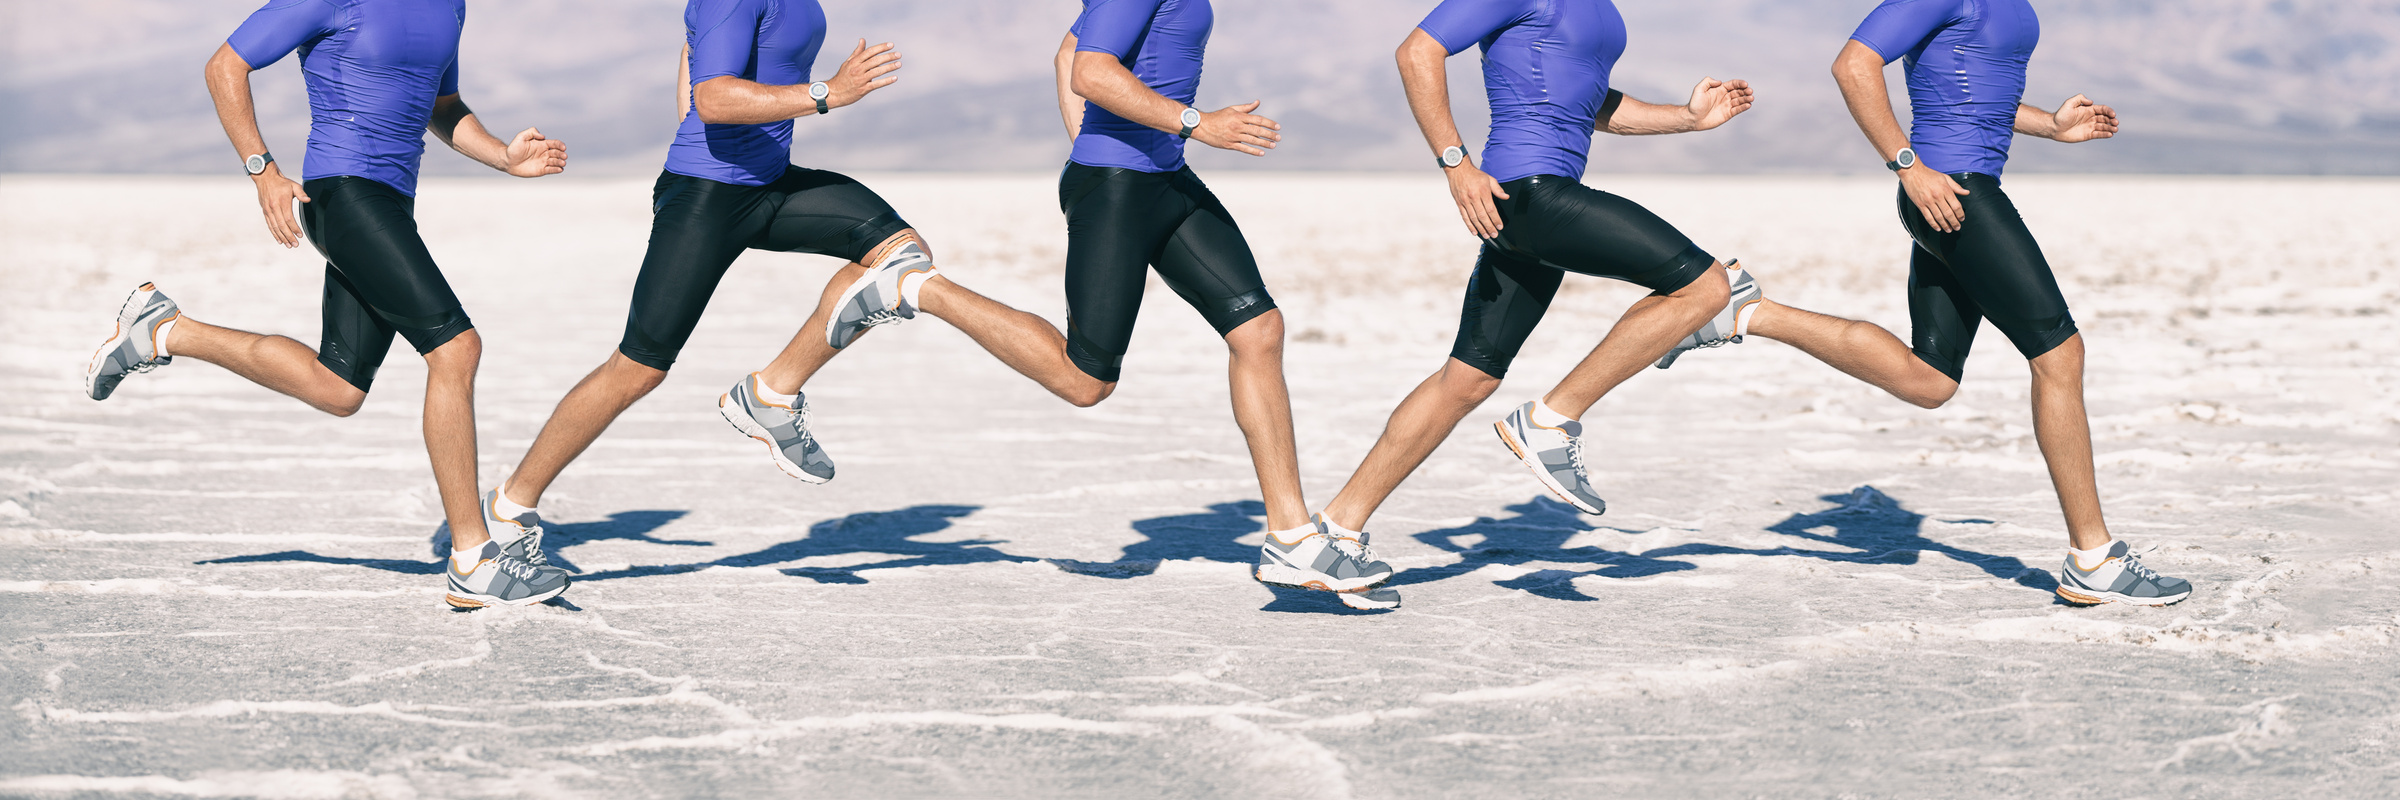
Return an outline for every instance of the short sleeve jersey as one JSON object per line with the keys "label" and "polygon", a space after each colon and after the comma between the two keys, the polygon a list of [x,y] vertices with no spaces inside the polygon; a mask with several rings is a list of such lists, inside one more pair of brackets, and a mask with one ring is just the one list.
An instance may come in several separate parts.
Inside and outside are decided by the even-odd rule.
{"label": "short sleeve jersey", "polygon": [[1418,26],[1453,55],[1478,44],[1483,49],[1483,73],[1491,115],[1491,129],[1478,166],[1502,182],[1545,173],[1581,179],[1599,114],[1608,94],[1611,70],[1627,44],[1623,19],[1611,0],[1445,0]]}
{"label": "short sleeve jersey", "polygon": [[465,13],[463,0],[275,0],[251,15],[226,42],[253,70],[265,68],[297,49],[310,102],[311,124],[302,179],[354,175],[382,182],[413,197],[424,148],[424,136],[436,98],[458,93],[457,53]]}
{"label": "short sleeve jersey", "polygon": [[[1085,8],[1070,30],[1077,38],[1077,52],[1097,52],[1115,56],[1139,80],[1158,94],[1189,107],[1195,100],[1206,46],[1213,27],[1213,10],[1208,0],[1084,0]],[[1114,167],[1154,173],[1180,170],[1184,165],[1184,140],[1175,134],[1130,121],[1087,101],[1081,127],[1070,156],[1074,162],[1097,167]]]}
{"label": "short sleeve jersey", "polygon": [[[718,77],[731,76],[771,86],[806,85],[826,34],[826,17],[817,0],[688,0],[685,17],[691,87]],[[696,110],[688,108],[670,148],[664,169],[673,173],[740,185],[764,185],[781,177],[789,165],[793,126],[791,119],[761,124],[714,124],[702,122]]]}
{"label": "short sleeve jersey", "polygon": [[1850,37],[1872,49],[1888,62],[1904,58],[1912,114],[1911,145],[1924,165],[1944,173],[1976,172],[2000,176],[2013,138],[2016,111],[2025,90],[2027,65],[2039,39],[2039,21],[2027,0],[1883,0]]}

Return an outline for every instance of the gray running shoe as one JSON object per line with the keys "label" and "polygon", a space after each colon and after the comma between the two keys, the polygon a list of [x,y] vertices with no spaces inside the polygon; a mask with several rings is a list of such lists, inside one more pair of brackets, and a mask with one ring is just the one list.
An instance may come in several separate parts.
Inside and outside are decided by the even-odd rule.
{"label": "gray running shoe", "polygon": [[808,427],[808,411],[804,393],[789,407],[771,403],[759,397],[757,391],[758,373],[752,373],[722,396],[719,404],[722,415],[738,431],[769,446],[771,456],[782,472],[809,483],[824,484],[834,477],[835,465],[816,442]]}
{"label": "gray running shoe", "polygon": [[1379,560],[1357,540],[1336,538],[1327,534],[1322,522],[1312,522],[1300,540],[1285,542],[1270,530],[1262,546],[1254,577],[1259,582],[1296,588],[1347,593],[1363,592],[1380,585],[1390,578],[1394,570]]}
{"label": "gray running shoe", "polygon": [[1691,350],[1741,343],[1746,333],[1749,315],[1763,299],[1763,293],[1752,276],[1738,267],[1738,259],[1726,262],[1732,296],[1724,310],[1679,343],[1656,363],[1657,368],[1667,369],[1683,354]]}
{"label": "gray running shoe", "polygon": [[1385,586],[1378,586],[1359,592],[1336,593],[1336,597],[1347,607],[1359,610],[1387,610],[1399,607],[1401,603],[1400,593],[1395,589]]}
{"label": "gray running shoe", "polygon": [[550,566],[543,545],[544,528],[538,511],[530,509],[512,518],[501,517],[496,505],[501,489],[496,487],[484,497],[485,523],[492,539],[503,543],[503,552],[544,568]]}
{"label": "gray running shoe", "polygon": [[1586,514],[1599,515],[1605,512],[1605,502],[1588,481],[1581,457],[1580,431],[1582,427],[1578,421],[1568,420],[1561,429],[1544,427],[1532,421],[1534,401],[1528,401],[1494,424],[1500,438],[1543,484],[1557,496]]}
{"label": "gray running shoe", "polygon": [[2073,554],[2068,554],[2060,572],[2056,594],[2071,603],[2086,605],[2121,603],[2148,606],[2165,606],[2184,600],[2192,593],[2190,581],[2160,575],[2143,565],[2122,540],[2112,543],[2103,562],[2088,570],[2081,568]]}
{"label": "gray running shoe", "polygon": [[828,345],[836,349],[843,349],[870,328],[912,319],[917,310],[905,301],[901,287],[907,276],[919,273],[938,274],[934,264],[917,242],[911,241],[900,246],[845,290],[834,314],[828,319],[826,333]]}
{"label": "gray running shoe", "polygon": [[557,596],[568,587],[570,580],[567,571],[554,567],[536,566],[519,557],[507,553],[500,542],[493,540],[484,545],[473,570],[462,574],[454,562],[445,555],[448,590],[445,600],[454,608],[474,609],[496,604],[518,606],[541,602]]}
{"label": "gray running shoe", "polygon": [[106,400],[128,375],[167,365],[172,359],[159,356],[155,337],[158,326],[179,317],[179,307],[150,283],[145,283],[132,292],[121,307],[115,332],[93,356],[87,367],[87,393],[93,400]]}

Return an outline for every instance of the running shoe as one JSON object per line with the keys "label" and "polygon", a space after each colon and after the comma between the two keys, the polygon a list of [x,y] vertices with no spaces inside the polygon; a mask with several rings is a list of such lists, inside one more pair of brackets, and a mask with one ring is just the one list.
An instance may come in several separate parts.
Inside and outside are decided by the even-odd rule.
{"label": "running shoe", "polygon": [[445,599],[453,608],[474,609],[496,604],[518,606],[541,602],[557,596],[569,586],[568,572],[563,569],[533,565],[524,559],[508,553],[498,540],[483,545],[474,568],[465,574],[459,571],[455,561],[447,558],[448,590]]}
{"label": "running shoe", "polygon": [[2192,593],[2190,581],[2160,575],[2143,565],[2122,540],[2111,543],[2107,558],[2089,570],[2081,567],[2072,553],[2068,554],[2060,572],[2056,593],[2068,602],[2083,605],[2094,605],[2113,602],[2147,606],[2165,606],[2184,600]]}
{"label": "running shoe", "polygon": [[1680,342],[1656,363],[1657,368],[1667,369],[1683,354],[1691,350],[1741,343],[1745,337],[1749,319],[1763,298],[1763,293],[1752,276],[1738,266],[1738,258],[1725,264],[1732,293],[1727,306],[1706,324]]}
{"label": "running shoe", "polygon": [[910,275],[935,272],[935,265],[916,242],[912,241],[902,245],[845,290],[834,314],[828,319],[826,333],[828,344],[835,349],[843,349],[870,328],[912,319],[917,309],[905,301],[902,284]]}
{"label": "running shoe", "polygon": [[114,333],[93,356],[87,367],[87,393],[93,400],[106,400],[128,375],[151,370],[169,363],[172,358],[160,356],[155,336],[159,326],[179,317],[179,307],[150,283],[145,283],[132,292],[121,307]]}
{"label": "running shoe", "polygon": [[1397,590],[1386,586],[1378,586],[1359,592],[1336,593],[1336,597],[1346,606],[1353,609],[1375,611],[1392,609],[1401,606],[1401,596]]}
{"label": "running shoe", "polygon": [[[1254,577],[1259,582],[1290,587],[1344,593],[1364,592],[1387,581],[1394,571],[1388,565],[1375,558],[1358,540],[1332,537],[1320,520],[1310,525],[1290,531],[1269,531],[1262,546]],[[1279,534],[1302,533],[1297,541],[1284,541]]]}
{"label": "running shoe", "polygon": [[784,473],[809,483],[822,484],[831,480],[835,473],[834,463],[826,456],[808,429],[808,409],[803,392],[791,407],[765,401],[758,393],[759,374],[752,373],[723,395],[719,402],[721,414],[738,431],[767,445],[776,464]]}
{"label": "running shoe", "polygon": [[537,566],[550,567],[543,544],[544,529],[538,510],[529,509],[514,517],[502,517],[496,505],[501,489],[497,487],[487,493],[484,501],[485,523],[492,539],[503,543],[503,551]]}
{"label": "running shoe", "polygon": [[1527,401],[1494,425],[1499,437],[1523,463],[1529,467],[1540,482],[1560,498],[1584,513],[1596,515],[1605,513],[1606,504],[1589,482],[1581,456],[1580,422],[1568,419],[1560,428],[1544,427],[1533,421],[1534,401]]}

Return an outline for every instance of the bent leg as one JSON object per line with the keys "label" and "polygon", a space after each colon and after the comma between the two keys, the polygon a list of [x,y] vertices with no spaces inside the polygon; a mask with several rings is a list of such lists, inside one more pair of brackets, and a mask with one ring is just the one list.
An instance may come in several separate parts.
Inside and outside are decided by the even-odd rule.
{"label": "bent leg", "polygon": [[186,315],[177,322],[164,347],[175,356],[192,358],[220,366],[264,387],[295,398],[319,410],[342,418],[354,414],[363,403],[367,393],[321,364],[316,351],[295,340],[280,335],[264,335],[205,324]]}
{"label": "bent leg", "polygon": [[1352,530],[1362,530],[1381,503],[1443,442],[1453,429],[1498,388],[1502,380],[1454,357],[1412,391],[1393,412],[1379,438],[1349,480],[1323,512],[1326,520]]}
{"label": "bent leg", "polygon": [[1763,300],[1750,323],[1748,333],[1788,344],[1842,372],[1884,390],[1905,401],[1926,408],[1939,407],[1956,394],[1959,383],[1918,357],[1905,342],[1874,323],[1838,318]]}
{"label": "bent leg", "polygon": [[1649,295],[1631,306],[1603,339],[1567,376],[1543,398],[1543,404],[1570,418],[1578,418],[1609,391],[1653,363],[1718,313],[1730,298],[1730,289],[1723,266],[1712,261],[1704,274],[1670,293]]}
{"label": "bent leg", "polygon": [[586,376],[560,401],[525,456],[503,485],[510,501],[530,508],[537,507],[548,485],[624,411],[663,382],[666,372],[640,363],[619,352],[613,352],[604,363]]}
{"label": "bent leg", "polygon": [[474,406],[474,382],[481,354],[480,335],[470,328],[424,354],[428,367],[422,430],[441,502],[452,533],[452,549],[476,548],[489,539],[478,500],[477,451]]}
{"label": "bent leg", "polygon": [[2097,492],[2090,432],[2083,391],[2084,344],[2078,333],[2032,361],[2032,401],[2036,439],[2048,467],[2068,529],[2071,547],[2084,550],[2099,548],[2110,541]]}
{"label": "bent leg", "polygon": [[1086,408],[1096,404],[1112,394],[1115,383],[1097,379],[1076,366],[1067,353],[1066,338],[1048,320],[994,301],[938,275],[920,289],[922,310],[944,320],[966,334],[997,359],[1073,405]]}

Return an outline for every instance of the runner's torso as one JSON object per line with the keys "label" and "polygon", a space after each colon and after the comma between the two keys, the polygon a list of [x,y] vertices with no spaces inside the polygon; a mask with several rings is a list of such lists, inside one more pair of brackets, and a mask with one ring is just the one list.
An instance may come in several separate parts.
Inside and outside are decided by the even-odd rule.
{"label": "runner's torso", "polygon": [[[1137,79],[1162,96],[1188,106],[1195,100],[1206,45],[1213,26],[1213,10],[1208,0],[1085,0],[1085,8],[1070,30],[1078,38],[1077,52],[1098,52],[1116,56]],[[1071,161],[1089,166],[1122,168],[1148,172],[1172,172],[1184,166],[1183,140],[1174,134],[1123,119],[1093,103],[1086,103],[1081,129],[1072,149]]]}
{"label": "runner's torso", "polygon": [[[825,37],[826,17],[817,0],[689,0],[685,13],[690,59],[690,82],[693,87],[713,78],[731,76],[767,85],[797,85],[811,83],[810,72]],[[792,120],[761,124],[704,124],[695,110],[687,109],[664,166],[668,172],[740,185],[762,186],[780,177],[790,163]]]}
{"label": "runner's torso", "polygon": [[1610,73],[1627,42],[1623,20],[1611,0],[1446,0],[1418,26],[1453,55],[1479,43],[1484,52],[1483,71],[1491,113],[1491,129],[1478,167],[1503,182],[1546,173],[1579,179],[1584,172],[1597,117],[1607,96]]}
{"label": "runner's torso", "polygon": [[254,69],[264,68],[299,49],[312,115],[302,179],[347,175],[374,179],[413,197],[424,147],[423,138],[436,98],[458,93],[457,50],[465,12],[463,0],[276,0],[249,17],[226,42]]}
{"label": "runner's torso", "polygon": [[2038,20],[2027,0],[1885,0],[1859,27],[1852,37],[1890,61],[1904,56],[1913,122],[1910,142],[1923,164],[1942,173],[1977,172],[1999,176],[2007,159],[2016,112],[2025,89],[2027,63],[2040,38]]}

